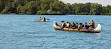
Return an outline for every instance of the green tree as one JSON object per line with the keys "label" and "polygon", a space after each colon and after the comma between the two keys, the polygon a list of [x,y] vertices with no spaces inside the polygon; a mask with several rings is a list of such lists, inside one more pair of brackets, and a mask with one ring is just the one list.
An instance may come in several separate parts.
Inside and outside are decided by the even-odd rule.
{"label": "green tree", "polygon": [[100,4],[94,4],[92,5],[91,6],[91,11],[90,12],[94,15],[100,15],[102,12],[102,5]]}
{"label": "green tree", "polygon": [[73,11],[72,6],[70,3],[67,3],[64,8],[66,12],[66,14],[72,14],[72,9]]}
{"label": "green tree", "polygon": [[110,8],[109,13],[111,16],[111,10]]}
{"label": "green tree", "polygon": [[65,9],[66,11],[65,6],[65,4],[64,3],[60,1],[57,1],[51,4],[50,5],[50,10],[58,12],[56,11],[60,11],[62,14],[66,14]]}
{"label": "green tree", "polygon": [[[0,0],[0,12],[3,14],[8,14],[12,13],[21,14],[76,14],[85,15],[89,14],[90,16],[90,14],[97,15],[104,14],[105,15],[109,15],[111,12],[111,5],[103,6],[101,4],[95,3],[89,3],[91,2],[87,3],[76,3],[72,4],[68,3],[63,3],[62,1],[56,0]],[[48,11],[50,12],[47,12]]]}
{"label": "green tree", "polygon": [[5,7],[5,9],[2,9],[4,10],[0,13],[5,14],[10,13],[9,10],[10,8],[9,7]]}

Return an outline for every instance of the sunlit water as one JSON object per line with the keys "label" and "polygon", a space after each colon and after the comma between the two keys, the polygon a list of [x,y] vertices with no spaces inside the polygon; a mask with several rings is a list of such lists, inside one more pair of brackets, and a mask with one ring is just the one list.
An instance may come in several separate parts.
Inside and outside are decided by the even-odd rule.
{"label": "sunlit water", "polygon": [[[100,16],[102,15],[98,16],[94,15],[93,16],[89,15],[85,16],[87,15],[4,15],[0,15],[0,49],[111,49],[111,21],[110,23],[111,19],[111,16],[104,16],[106,15]],[[83,22],[81,23],[87,22],[89,23],[92,18],[96,24],[97,26],[97,24],[101,24],[102,28],[102,30],[100,34],[92,33],[75,32],[73,32],[54,30],[53,25],[53,21],[57,21],[58,23],[59,24],[60,24],[62,20],[70,22]],[[51,20],[48,22],[40,22],[36,21],[37,18],[38,20],[40,16],[42,17],[43,16],[49,19]]]}

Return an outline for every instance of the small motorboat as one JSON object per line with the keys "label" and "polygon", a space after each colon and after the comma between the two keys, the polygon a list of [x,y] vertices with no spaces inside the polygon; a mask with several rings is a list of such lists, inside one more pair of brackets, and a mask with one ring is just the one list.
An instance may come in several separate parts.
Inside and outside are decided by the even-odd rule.
{"label": "small motorboat", "polygon": [[90,29],[78,29],[66,28],[61,28],[61,26],[57,25],[57,22],[55,21],[54,20],[53,25],[54,29],[57,30],[70,31],[79,32],[92,33],[100,33],[101,31],[101,25],[99,23],[96,28]]}

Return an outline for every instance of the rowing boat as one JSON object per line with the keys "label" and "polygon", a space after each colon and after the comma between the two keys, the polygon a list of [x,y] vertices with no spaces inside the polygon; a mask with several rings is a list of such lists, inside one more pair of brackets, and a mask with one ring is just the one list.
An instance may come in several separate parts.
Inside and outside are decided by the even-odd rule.
{"label": "rowing boat", "polygon": [[58,26],[56,21],[54,21],[53,26],[55,30],[59,30],[68,31],[80,32],[91,33],[100,33],[101,31],[101,25],[99,23],[96,28],[90,29],[78,29],[66,28],[62,28],[59,26]]}
{"label": "rowing boat", "polygon": [[39,19],[38,21],[42,22],[46,22],[50,19],[42,20],[44,19]]}

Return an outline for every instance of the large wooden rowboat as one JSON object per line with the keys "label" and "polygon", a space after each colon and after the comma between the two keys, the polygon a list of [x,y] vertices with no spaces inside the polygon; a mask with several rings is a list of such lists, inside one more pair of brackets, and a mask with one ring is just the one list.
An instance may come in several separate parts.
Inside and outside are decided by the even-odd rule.
{"label": "large wooden rowboat", "polygon": [[53,26],[55,30],[59,30],[68,31],[80,32],[91,33],[100,33],[101,31],[101,25],[99,23],[96,28],[92,29],[81,29],[77,30],[79,29],[66,28],[61,28],[61,27],[56,25],[57,23],[58,22],[54,21]]}

